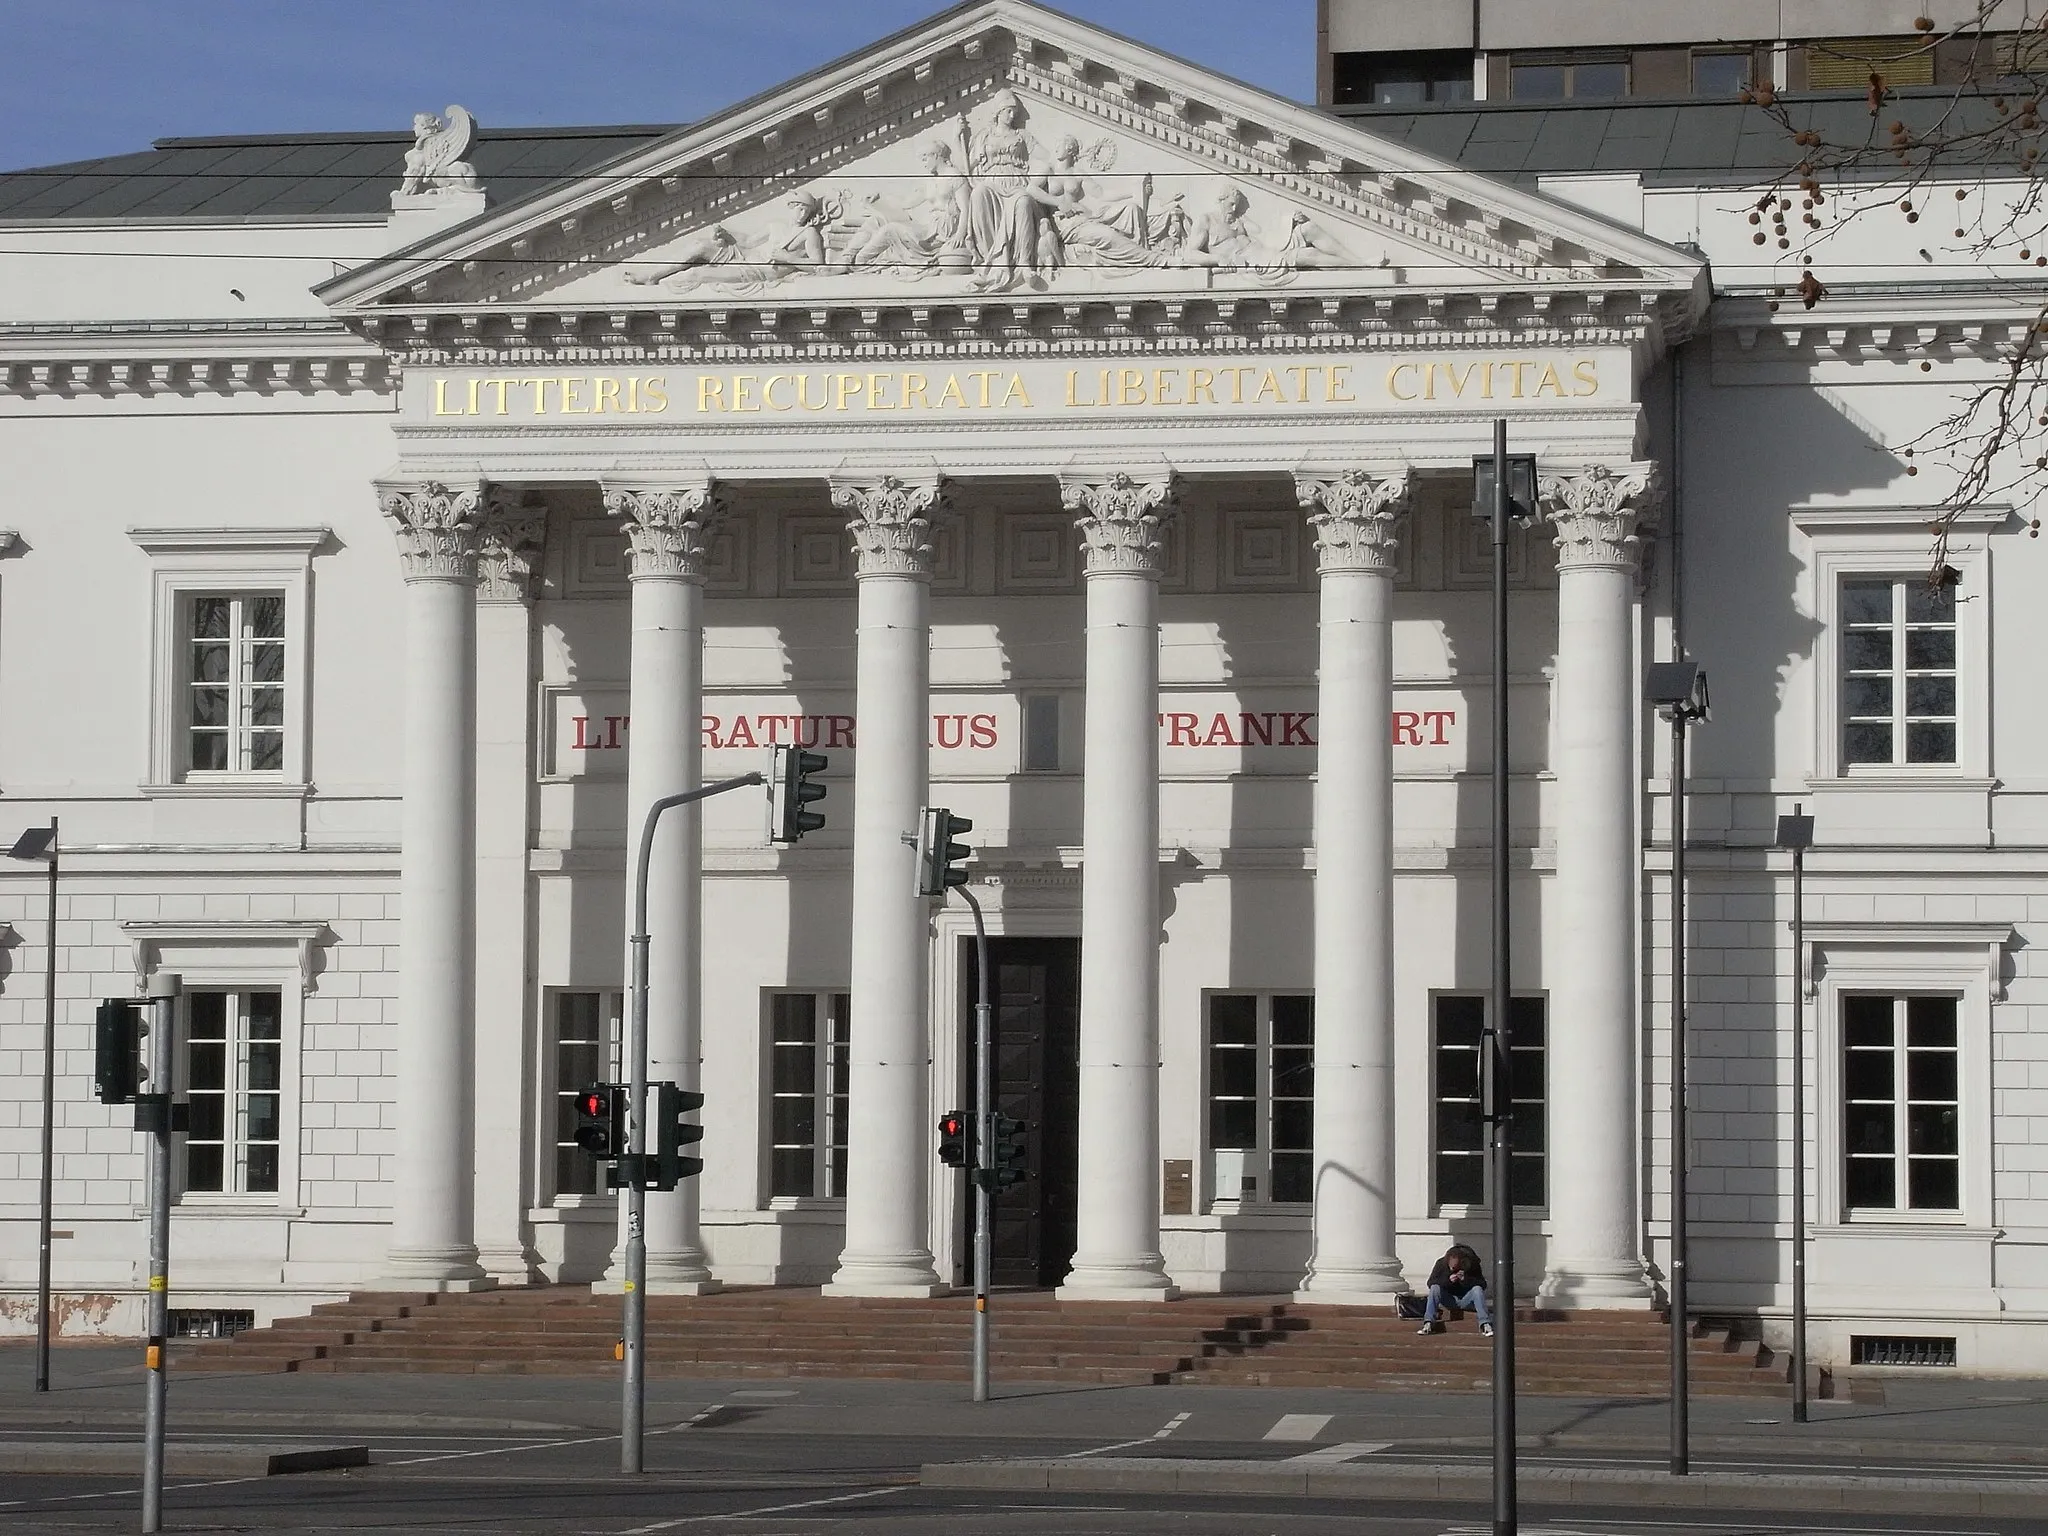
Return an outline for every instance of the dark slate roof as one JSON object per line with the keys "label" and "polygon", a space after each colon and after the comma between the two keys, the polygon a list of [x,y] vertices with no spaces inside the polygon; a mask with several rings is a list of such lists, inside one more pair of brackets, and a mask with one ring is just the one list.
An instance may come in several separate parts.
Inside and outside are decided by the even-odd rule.
{"label": "dark slate roof", "polygon": [[[145,152],[0,174],[0,219],[87,218],[107,219],[227,218],[375,219],[390,214],[390,194],[398,188],[412,134],[376,132],[161,139]],[[481,130],[470,158],[496,206],[508,204],[585,173],[674,130],[676,125],[628,125],[580,128]]]}
{"label": "dark slate roof", "polygon": [[[1784,172],[1801,157],[1785,129],[1761,108],[1732,100],[1644,100],[1603,103],[1470,103],[1433,107],[1340,106],[1328,110],[1366,132],[1393,138],[1472,170],[1514,181],[1533,181],[1537,175],[1588,171],[1637,172],[1652,183],[1749,183]],[[1874,119],[1863,96],[1835,94],[1783,98],[1794,129],[1817,129],[1829,146],[1876,146],[1873,170],[1882,171],[1892,122],[1922,127],[1948,111],[1973,120],[1992,120],[1993,106],[1988,97],[1958,102],[1953,89],[1898,91]]]}

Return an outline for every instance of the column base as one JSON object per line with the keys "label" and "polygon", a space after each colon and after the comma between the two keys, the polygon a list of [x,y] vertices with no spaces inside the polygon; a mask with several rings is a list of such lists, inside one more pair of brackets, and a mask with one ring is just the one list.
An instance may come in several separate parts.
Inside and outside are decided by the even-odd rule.
{"label": "column base", "polygon": [[500,1287],[523,1287],[537,1283],[541,1277],[539,1256],[530,1248],[519,1245],[500,1248],[479,1246],[478,1261],[485,1274]]}
{"label": "column base", "polygon": [[951,1294],[954,1288],[940,1280],[929,1254],[921,1252],[880,1256],[864,1259],[842,1255],[839,1267],[821,1293],[827,1296],[872,1297],[931,1297]]}
{"label": "column base", "polygon": [[1143,1302],[1172,1300],[1179,1296],[1179,1289],[1164,1272],[1163,1259],[1156,1255],[1148,1255],[1144,1259],[1128,1262],[1087,1263],[1077,1260],[1064,1281],[1054,1292],[1058,1300]]}
{"label": "column base", "polygon": [[1535,1293],[1537,1307],[1560,1310],[1652,1310],[1656,1304],[1656,1292],[1642,1263],[1635,1260],[1586,1260],[1553,1263]]}
{"label": "column base", "polygon": [[494,1289],[498,1282],[478,1264],[474,1247],[464,1246],[434,1249],[393,1249],[388,1253],[378,1281],[373,1288],[387,1290],[456,1293]]}
{"label": "column base", "polygon": [[1338,1268],[1313,1266],[1292,1298],[1296,1303],[1385,1307],[1398,1297],[1411,1293],[1398,1259],[1389,1257],[1361,1265]]}

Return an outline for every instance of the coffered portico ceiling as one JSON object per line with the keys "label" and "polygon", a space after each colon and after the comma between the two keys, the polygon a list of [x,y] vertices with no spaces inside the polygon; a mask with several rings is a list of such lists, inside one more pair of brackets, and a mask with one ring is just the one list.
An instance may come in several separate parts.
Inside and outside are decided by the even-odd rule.
{"label": "coffered portico ceiling", "polygon": [[980,350],[1057,353],[1265,348],[1629,347],[1639,366],[1696,325],[1707,295],[1703,264],[1685,253],[1564,204],[1502,185],[1023,0],[978,0],[645,148],[580,181],[479,218],[328,283],[320,293],[349,324],[413,362],[451,366],[565,359],[905,356]]}

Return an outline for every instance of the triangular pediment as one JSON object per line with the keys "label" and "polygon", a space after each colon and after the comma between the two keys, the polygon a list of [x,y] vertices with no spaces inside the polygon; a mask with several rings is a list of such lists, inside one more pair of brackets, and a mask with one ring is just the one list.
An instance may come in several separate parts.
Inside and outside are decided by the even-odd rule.
{"label": "triangular pediment", "polygon": [[638,151],[580,180],[471,222],[325,285],[323,297],[350,318],[437,312],[611,313],[732,308],[823,312],[1004,302],[1129,302],[1259,293],[1323,296],[1628,290],[1647,308],[1690,310],[1700,289],[1700,263],[1680,251],[1569,206],[1495,182],[1023,0],[978,0]]}

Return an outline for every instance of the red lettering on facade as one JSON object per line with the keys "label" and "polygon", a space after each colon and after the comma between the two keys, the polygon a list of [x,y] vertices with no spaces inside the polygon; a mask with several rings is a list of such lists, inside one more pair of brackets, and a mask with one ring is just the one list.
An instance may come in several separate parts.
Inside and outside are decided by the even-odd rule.
{"label": "red lettering on facade", "polygon": [[1240,746],[1241,742],[1232,734],[1228,717],[1218,712],[1213,718],[1207,735],[1200,744],[1204,746]]}
{"label": "red lettering on facade", "polygon": [[1173,713],[1161,717],[1161,723],[1170,725],[1168,746],[1196,746],[1201,744],[1194,734],[1200,722],[1197,715],[1190,713]]}
{"label": "red lettering on facade", "polygon": [[580,715],[572,718],[574,730],[574,739],[572,745],[572,750],[580,751],[597,750],[603,746],[600,742],[587,739],[587,729],[590,723],[590,717]]}
{"label": "red lettering on facade", "polygon": [[822,732],[823,717],[815,715],[792,717],[797,723],[796,745],[807,749],[815,747],[818,743]]}
{"label": "red lettering on facade", "polygon": [[719,750],[723,745],[720,735],[721,717],[713,715],[703,715],[701,721],[704,750]]}
{"label": "red lettering on facade", "polygon": [[1456,710],[1434,710],[1423,712],[1422,719],[1432,729],[1429,744],[1440,746],[1449,744],[1447,731],[1449,726],[1456,723],[1457,715]]}
{"label": "red lettering on facade", "polygon": [[1240,716],[1240,730],[1243,746],[1261,745],[1270,746],[1274,744],[1274,715],[1269,713],[1256,715],[1247,713]]}
{"label": "red lettering on facade", "polygon": [[1422,718],[1418,712],[1396,710],[1392,718],[1392,744],[1396,746],[1418,746],[1422,744],[1420,727]]}
{"label": "red lettering on facade", "polygon": [[951,750],[957,749],[965,745],[967,716],[957,715],[934,715],[933,720],[935,735],[933,743],[938,749]]}
{"label": "red lettering on facade", "polygon": [[1309,732],[1309,725],[1316,717],[1315,712],[1297,713],[1281,713],[1281,746],[1315,746],[1316,742]]}
{"label": "red lettering on facade", "polygon": [[990,749],[996,745],[998,737],[996,714],[975,714],[970,721],[971,736],[970,745],[977,749]]}
{"label": "red lettering on facade", "polygon": [[629,722],[629,716],[609,716],[604,718],[607,728],[606,749],[612,750],[620,747],[619,728]]}
{"label": "red lettering on facade", "polygon": [[759,745],[748,718],[743,715],[734,717],[731,731],[725,742],[726,748],[737,748],[742,747],[753,748]]}
{"label": "red lettering on facade", "polygon": [[826,744],[828,748],[844,747],[850,750],[855,746],[855,720],[853,716],[839,715],[824,716],[829,729],[829,736]]}

